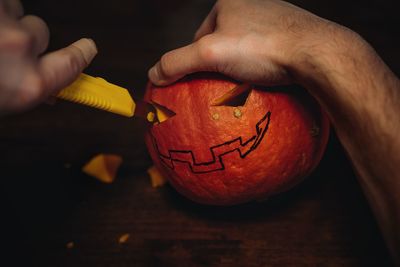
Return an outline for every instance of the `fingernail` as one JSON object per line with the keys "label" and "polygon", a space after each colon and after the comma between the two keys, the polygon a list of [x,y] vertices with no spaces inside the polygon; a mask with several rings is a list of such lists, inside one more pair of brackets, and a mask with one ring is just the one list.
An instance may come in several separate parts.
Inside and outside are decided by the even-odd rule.
{"label": "fingernail", "polygon": [[76,47],[81,51],[87,65],[91,64],[90,63],[96,55],[98,51],[95,43],[92,39],[88,38],[83,38],[73,43],[72,45]]}

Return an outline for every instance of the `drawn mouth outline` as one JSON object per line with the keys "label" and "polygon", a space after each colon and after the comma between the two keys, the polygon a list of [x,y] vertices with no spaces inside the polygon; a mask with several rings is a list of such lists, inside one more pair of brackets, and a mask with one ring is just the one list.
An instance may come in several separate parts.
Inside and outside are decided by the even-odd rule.
{"label": "drawn mouth outline", "polygon": [[[243,141],[241,136],[226,142],[210,147],[209,149],[213,159],[210,161],[197,163],[193,151],[189,150],[168,150],[168,155],[163,154],[159,149],[155,136],[151,135],[154,148],[163,164],[174,171],[175,167],[175,163],[183,164],[187,164],[192,172],[196,174],[202,174],[225,170],[225,166],[223,160],[223,156],[237,151],[241,159],[243,159],[258,147],[266,135],[270,123],[271,113],[269,110],[257,123],[255,127],[257,133],[244,142]],[[236,143],[240,143],[234,146],[232,145]],[[225,147],[227,151],[224,151]]]}

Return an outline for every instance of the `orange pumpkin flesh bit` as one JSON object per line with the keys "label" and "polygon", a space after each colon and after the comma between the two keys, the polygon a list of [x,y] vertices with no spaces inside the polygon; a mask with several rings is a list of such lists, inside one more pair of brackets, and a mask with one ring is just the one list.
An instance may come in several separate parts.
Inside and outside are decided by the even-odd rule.
{"label": "orange pumpkin flesh bit", "polygon": [[[236,97],[231,90],[239,84],[223,76],[211,74],[196,74],[187,77],[178,82],[166,87],[159,88],[149,83],[144,100],[156,103],[173,111],[176,115],[159,124],[150,126],[146,135],[146,144],[156,167],[179,192],[196,202],[215,205],[231,205],[264,198],[289,189],[309,175],[319,162],[325,149],[329,133],[329,122],[318,104],[303,89],[284,90],[255,87],[247,88],[242,92],[251,90],[243,106],[214,106],[214,104],[228,103],[229,95]],[[318,135],[314,134],[318,128]],[[221,96],[226,97],[221,101]]]}
{"label": "orange pumpkin flesh bit", "polygon": [[129,240],[130,236],[130,234],[128,233],[126,233],[122,235],[118,238],[118,242],[119,244],[123,244],[125,243]]}
{"label": "orange pumpkin flesh bit", "polygon": [[157,168],[156,166],[151,166],[147,171],[150,177],[151,181],[152,187],[159,187],[165,185],[167,181],[166,179]]}
{"label": "orange pumpkin flesh bit", "polygon": [[95,178],[104,183],[111,183],[114,181],[119,168],[122,163],[122,157],[118,155],[110,154],[99,154],[91,159],[82,169],[83,172]]}

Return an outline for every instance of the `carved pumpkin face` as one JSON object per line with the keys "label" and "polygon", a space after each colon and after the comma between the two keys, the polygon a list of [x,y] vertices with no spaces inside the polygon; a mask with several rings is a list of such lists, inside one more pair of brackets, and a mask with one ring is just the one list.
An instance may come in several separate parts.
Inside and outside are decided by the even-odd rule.
{"label": "carved pumpkin face", "polygon": [[161,123],[150,126],[146,136],[146,143],[154,163],[176,189],[184,195],[197,202],[218,205],[231,205],[265,197],[288,189],[305,177],[315,168],[321,158],[327,142],[329,129],[328,120],[314,100],[300,89],[292,93],[264,88],[253,88],[231,99],[226,99],[222,105],[215,105],[215,102],[239,84],[222,76],[211,74],[196,74],[167,87],[156,87],[150,84],[146,91],[145,99],[171,111],[175,114]]}

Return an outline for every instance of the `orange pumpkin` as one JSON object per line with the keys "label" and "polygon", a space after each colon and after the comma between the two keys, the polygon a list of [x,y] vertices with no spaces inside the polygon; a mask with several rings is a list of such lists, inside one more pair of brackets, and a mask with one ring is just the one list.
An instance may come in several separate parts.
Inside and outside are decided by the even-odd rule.
{"label": "orange pumpkin", "polygon": [[232,205],[266,197],[286,190],[292,187],[312,172],[319,162],[325,149],[329,133],[329,121],[316,101],[300,88],[278,88],[254,87],[238,96],[228,99],[221,105],[215,105],[216,101],[236,87],[238,83],[221,75],[201,73],[189,76],[167,87],[159,87],[149,84],[146,90],[145,100],[152,102],[164,109],[171,111],[175,114],[163,122],[150,126],[146,135],[146,145],[155,164],[161,172],[178,191],[190,199],[200,203],[218,205]]}

